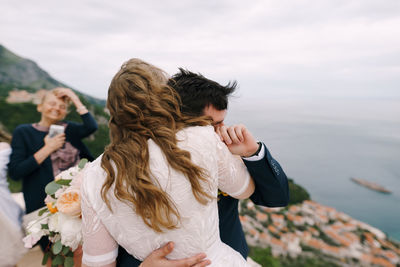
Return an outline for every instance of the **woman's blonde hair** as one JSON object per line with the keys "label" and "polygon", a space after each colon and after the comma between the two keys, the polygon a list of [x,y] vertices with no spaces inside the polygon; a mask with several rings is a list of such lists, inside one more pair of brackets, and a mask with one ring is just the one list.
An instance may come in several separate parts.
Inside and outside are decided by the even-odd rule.
{"label": "woman's blonde hair", "polygon": [[205,204],[212,197],[201,187],[201,181],[207,182],[205,171],[192,162],[189,152],[181,149],[177,146],[176,132],[189,125],[209,125],[210,121],[200,118],[185,117],[181,114],[179,95],[170,87],[166,85],[167,77],[165,73],[158,68],[139,59],[131,59],[123,64],[119,72],[114,76],[108,91],[107,107],[110,112],[110,119],[109,123],[111,142],[106,148],[102,158],[101,165],[108,175],[100,193],[111,211],[111,207],[107,194],[111,187],[115,184],[114,194],[118,200],[133,203],[134,211],[141,216],[144,222],[155,231],[161,232],[165,229],[173,229],[177,227],[180,217],[178,210],[166,192],[161,189],[158,183],[150,178],[148,140],[152,139],[161,149],[171,167],[183,173],[191,183],[192,191],[195,197],[200,203]]}

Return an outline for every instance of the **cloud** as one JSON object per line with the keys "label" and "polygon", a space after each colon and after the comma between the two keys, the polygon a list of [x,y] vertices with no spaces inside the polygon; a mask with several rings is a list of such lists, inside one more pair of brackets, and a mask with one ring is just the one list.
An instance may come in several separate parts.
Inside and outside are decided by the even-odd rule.
{"label": "cloud", "polygon": [[366,0],[310,1],[265,1],[257,0],[247,3],[240,1],[153,1],[137,2],[125,0],[116,2],[102,1],[30,1],[26,0],[16,1],[7,0],[2,3],[3,15],[0,20],[3,44],[20,55],[34,60],[56,78],[86,93],[105,98],[109,82],[123,61],[131,57],[139,57],[173,73],[181,66],[203,74],[222,83],[236,78],[242,86],[242,94],[261,93],[263,87],[281,88],[288,91],[323,94],[337,91],[337,86],[344,88],[390,88],[391,92],[400,83],[399,63],[400,57],[400,4],[397,0],[385,1],[384,5],[379,1]]}

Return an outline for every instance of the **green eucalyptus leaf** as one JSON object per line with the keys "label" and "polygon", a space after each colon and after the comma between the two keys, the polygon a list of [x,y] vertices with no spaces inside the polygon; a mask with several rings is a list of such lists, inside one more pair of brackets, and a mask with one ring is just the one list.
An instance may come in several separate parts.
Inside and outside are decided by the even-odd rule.
{"label": "green eucalyptus leaf", "polygon": [[79,170],[80,169],[83,169],[85,165],[88,161],[86,158],[82,158],[84,159],[81,159],[78,165]]}
{"label": "green eucalyptus leaf", "polygon": [[66,257],[64,263],[64,267],[72,267],[74,266],[74,262],[73,257]]}
{"label": "green eucalyptus leaf", "polygon": [[49,211],[47,207],[42,209],[38,212],[39,217],[40,215],[41,217],[44,213]]}
{"label": "green eucalyptus leaf", "polygon": [[48,224],[41,224],[41,229],[47,229],[48,231],[49,227]]}
{"label": "green eucalyptus leaf", "polygon": [[71,179],[60,179],[54,182],[58,183],[56,184],[63,185],[70,185],[70,182],[73,180]]}
{"label": "green eucalyptus leaf", "polygon": [[44,255],[43,254],[42,265],[46,265],[47,262],[49,258],[50,254],[49,250],[48,253],[47,251]]}
{"label": "green eucalyptus leaf", "polygon": [[52,267],[53,266],[63,265],[64,261],[64,257],[62,255],[58,255],[53,259],[52,263]]}
{"label": "green eucalyptus leaf", "polygon": [[54,181],[50,182],[50,183],[46,185],[45,190],[46,194],[51,195],[55,194],[56,191],[62,187],[62,185],[56,183],[56,181]]}
{"label": "green eucalyptus leaf", "polygon": [[73,257],[74,256],[74,252],[71,250],[65,255],[68,257]]}
{"label": "green eucalyptus leaf", "polygon": [[55,255],[59,254],[62,250],[63,246],[60,239],[59,241],[58,239],[58,241],[54,243],[52,247],[52,251]]}
{"label": "green eucalyptus leaf", "polygon": [[67,246],[63,246],[62,253],[62,254],[66,256],[70,250],[71,249]]}

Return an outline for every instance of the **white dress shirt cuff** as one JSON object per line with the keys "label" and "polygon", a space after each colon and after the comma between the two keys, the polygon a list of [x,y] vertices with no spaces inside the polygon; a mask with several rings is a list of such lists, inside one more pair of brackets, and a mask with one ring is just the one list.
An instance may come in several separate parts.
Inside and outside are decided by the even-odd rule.
{"label": "white dress shirt cuff", "polygon": [[250,161],[258,161],[264,158],[265,154],[265,149],[263,144],[260,145],[262,146],[260,152],[256,155],[249,157],[242,157],[243,160]]}

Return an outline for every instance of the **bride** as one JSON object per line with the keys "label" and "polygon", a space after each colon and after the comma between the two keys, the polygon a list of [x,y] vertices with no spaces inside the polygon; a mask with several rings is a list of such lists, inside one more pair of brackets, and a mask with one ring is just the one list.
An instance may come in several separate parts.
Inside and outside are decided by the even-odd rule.
{"label": "bride", "polygon": [[109,123],[111,142],[100,157],[90,164],[85,173],[82,186],[83,260],[84,266],[115,266],[119,244],[136,258],[143,260],[153,251],[171,241],[175,242],[175,248],[168,258],[173,259],[181,259],[205,252],[212,266],[246,266],[246,261],[242,256],[219,239],[217,200],[218,188],[236,198],[247,198],[254,192],[254,184],[240,157],[232,155],[216,134],[208,119],[186,117],[180,113],[179,97],[175,91],[166,85],[167,76],[159,69],[138,59],[131,59],[125,63],[114,77],[109,87],[107,103],[111,118]]}

